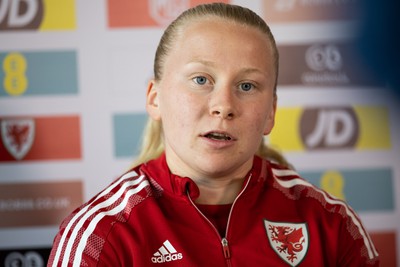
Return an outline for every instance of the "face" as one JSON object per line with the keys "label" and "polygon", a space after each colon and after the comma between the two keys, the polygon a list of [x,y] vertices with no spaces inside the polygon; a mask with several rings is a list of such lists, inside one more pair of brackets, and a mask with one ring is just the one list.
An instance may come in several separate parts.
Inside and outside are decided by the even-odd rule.
{"label": "face", "polygon": [[252,165],[253,157],[264,135],[269,134],[274,124],[276,101],[273,91],[275,80],[275,73],[270,43],[266,36],[258,30],[217,18],[209,18],[187,24],[164,61],[163,76],[159,82],[150,82],[147,95],[147,110],[151,118],[162,121],[165,150],[168,165],[173,173],[181,176],[205,178],[244,177]]}

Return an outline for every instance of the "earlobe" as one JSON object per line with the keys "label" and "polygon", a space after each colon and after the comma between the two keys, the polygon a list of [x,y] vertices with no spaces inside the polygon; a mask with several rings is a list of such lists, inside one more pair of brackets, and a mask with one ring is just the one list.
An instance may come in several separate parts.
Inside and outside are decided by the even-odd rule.
{"label": "earlobe", "polygon": [[146,100],[146,109],[150,117],[155,120],[160,120],[159,102],[158,97],[158,89],[155,81],[151,80],[148,85],[147,89]]}

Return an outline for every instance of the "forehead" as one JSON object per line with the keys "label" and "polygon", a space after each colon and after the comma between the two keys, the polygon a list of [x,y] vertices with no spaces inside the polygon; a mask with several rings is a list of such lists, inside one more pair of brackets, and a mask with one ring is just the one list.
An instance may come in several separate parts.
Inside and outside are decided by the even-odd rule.
{"label": "forehead", "polygon": [[206,17],[196,18],[188,21],[181,26],[173,41],[171,54],[181,57],[185,56],[222,55],[229,53],[231,57],[244,56],[243,60],[250,57],[261,57],[270,62],[273,57],[273,52],[269,36],[261,30],[253,26],[241,24],[229,19],[212,16],[204,16]]}

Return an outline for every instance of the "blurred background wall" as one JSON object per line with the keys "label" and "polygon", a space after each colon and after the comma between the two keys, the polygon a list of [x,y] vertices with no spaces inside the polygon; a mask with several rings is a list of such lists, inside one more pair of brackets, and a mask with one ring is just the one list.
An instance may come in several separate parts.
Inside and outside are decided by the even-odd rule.
{"label": "blurred background wall", "polygon": [[[156,46],[165,26],[183,10],[198,4],[213,1],[187,0],[112,0],[104,1],[66,0],[0,0],[0,266],[44,266],[59,224],[72,210],[98,192],[129,167],[137,153],[143,126],[145,122],[145,93],[148,80],[152,77],[152,65]],[[282,151],[300,173],[311,182],[346,201],[357,211],[371,235],[382,257],[382,267],[400,266],[400,133],[398,81],[398,44],[398,22],[386,11],[394,9],[387,0],[371,6],[372,1],[318,0],[225,0],[253,9],[269,23],[276,38],[281,55],[281,65],[278,91],[279,105],[276,127],[268,139],[272,146]]]}

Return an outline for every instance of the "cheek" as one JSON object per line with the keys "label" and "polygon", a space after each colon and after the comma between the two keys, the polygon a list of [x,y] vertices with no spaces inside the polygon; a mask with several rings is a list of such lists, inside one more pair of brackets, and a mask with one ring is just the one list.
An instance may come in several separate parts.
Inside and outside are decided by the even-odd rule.
{"label": "cheek", "polygon": [[[265,135],[265,130],[270,127],[270,121],[268,118],[271,116],[266,116],[265,113],[266,115],[265,111],[261,113],[260,114],[259,110],[253,110],[253,118],[252,122],[253,122],[250,126],[249,124],[249,128],[254,136],[256,137]],[[250,122],[251,120],[249,119],[248,121]]]}
{"label": "cheek", "polygon": [[196,117],[200,112],[204,111],[204,105],[205,101],[203,97],[200,95],[194,93],[190,93],[186,92],[186,93],[181,94],[173,98],[173,104],[177,110],[178,110],[182,113],[185,113],[186,116],[192,117]]}
{"label": "cheek", "polygon": [[169,129],[173,131],[178,131],[184,128],[189,126],[194,120],[197,108],[196,103],[192,98],[186,95],[178,94],[173,97],[168,97],[164,99],[163,103],[161,110],[163,123],[167,128],[167,125],[171,125],[174,129]]}
{"label": "cheek", "polygon": [[260,112],[260,110],[256,109],[252,109],[250,117],[251,115],[252,119],[248,119],[249,122],[253,121],[252,126],[252,131],[254,131],[258,133],[263,132],[264,126],[265,128],[265,124],[267,117],[266,115],[265,117],[265,110],[264,112]]}

